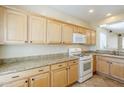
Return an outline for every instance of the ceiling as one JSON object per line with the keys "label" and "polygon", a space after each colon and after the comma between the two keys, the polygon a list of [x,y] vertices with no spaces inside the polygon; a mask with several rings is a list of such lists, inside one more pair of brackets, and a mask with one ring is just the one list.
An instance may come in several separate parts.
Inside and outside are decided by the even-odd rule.
{"label": "ceiling", "polygon": [[119,22],[110,24],[101,25],[103,29],[104,28],[110,30],[116,33],[124,33],[124,21]]}
{"label": "ceiling", "polygon": [[[111,13],[113,16],[124,13],[124,6],[122,5],[49,5],[51,6],[47,6],[49,7],[57,10],[69,15],[73,16],[77,18],[85,21],[91,23],[93,23],[97,21],[103,20],[103,19],[107,18],[106,15],[107,13]],[[89,11],[88,13],[89,9],[93,9],[94,11],[93,13],[89,13]]]}

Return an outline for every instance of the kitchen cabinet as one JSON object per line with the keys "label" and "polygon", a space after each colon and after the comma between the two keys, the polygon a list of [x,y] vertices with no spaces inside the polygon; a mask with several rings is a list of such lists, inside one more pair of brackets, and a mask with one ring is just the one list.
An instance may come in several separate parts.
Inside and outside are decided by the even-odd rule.
{"label": "kitchen cabinet", "polygon": [[61,23],[57,21],[53,20],[47,20],[47,43],[61,43],[61,35],[62,37],[61,28]]}
{"label": "kitchen cabinet", "polygon": [[52,72],[51,70],[51,86],[54,87],[62,87],[67,86],[67,62],[66,63],[62,63],[53,65],[51,67]]}
{"label": "kitchen cabinet", "polygon": [[107,60],[106,62],[106,59],[99,56],[97,58],[97,71],[105,74],[109,74],[109,64]]}
{"label": "kitchen cabinet", "polygon": [[66,68],[63,68],[59,69],[52,71],[51,76],[52,74],[51,79],[51,86],[54,87],[62,87],[67,86],[67,69]]}
{"label": "kitchen cabinet", "polygon": [[86,29],[82,28],[83,27],[79,27],[79,33],[84,34],[82,35],[86,35]]}
{"label": "kitchen cabinet", "polygon": [[63,24],[62,29],[62,42],[65,44],[71,44],[73,39],[73,31],[74,29],[72,25],[67,24]]}
{"label": "kitchen cabinet", "polygon": [[49,87],[50,85],[50,74],[48,73],[42,73],[44,74],[36,75],[30,78],[30,87]]}
{"label": "kitchen cabinet", "polygon": [[91,44],[94,45],[96,44],[96,31],[91,31]]}
{"label": "kitchen cabinet", "polygon": [[78,26],[74,26],[74,31],[72,32],[76,33],[79,33],[79,29]]}
{"label": "kitchen cabinet", "polygon": [[112,77],[120,80],[124,80],[124,66],[123,59],[109,57],[97,56],[97,72],[100,72],[105,74],[109,76],[107,77]]}
{"label": "kitchen cabinet", "polygon": [[114,77],[121,79],[123,79],[124,81],[124,64],[122,63],[111,62],[110,65],[111,63],[110,68],[110,74]]}
{"label": "kitchen cabinet", "polygon": [[28,83],[29,85],[28,80],[29,79],[21,79],[23,80],[19,80],[7,83],[7,84],[2,85],[2,87],[28,87]]}
{"label": "kitchen cabinet", "polygon": [[92,40],[91,37],[91,31],[90,30],[86,30],[86,44],[90,45]]}
{"label": "kitchen cabinet", "polygon": [[10,43],[23,43],[27,42],[27,15],[24,13],[8,9],[6,9],[5,14],[5,23],[6,21],[5,25],[6,29],[5,32],[6,30],[5,39],[6,39],[5,42]]}
{"label": "kitchen cabinet", "polygon": [[73,60],[72,65],[69,66],[68,73],[68,85],[72,84],[78,80],[78,65],[77,61],[78,60],[74,61]]}
{"label": "kitchen cabinet", "polygon": [[5,30],[4,25],[5,23],[4,18],[5,14],[4,16],[4,11],[5,11],[3,7],[0,7],[0,44],[3,44],[4,42],[4,36],[5,32],[4,34]]}
{"label": "kitchen cabinet", "polygon": [[46,19],[45,18],[40,16],[36,16],[30,15],[28,19],[29,19],[28,23],[29,27],[29,35],[28,33],[29,37],[29,43],[32,43],[41,44],[46,42]]}

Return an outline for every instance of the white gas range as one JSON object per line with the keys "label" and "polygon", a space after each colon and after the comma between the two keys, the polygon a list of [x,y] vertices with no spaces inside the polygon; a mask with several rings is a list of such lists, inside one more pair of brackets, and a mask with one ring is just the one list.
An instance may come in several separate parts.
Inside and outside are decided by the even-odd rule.
{"label": "white gas range", "polygon": [[79,76],[78,81],[80,83],[81,83],[90,78],[93,76],[92,69],[92,55],[83,55],[82,52],[81,48],[69,48],[69,56],[74,56],[79,57],[79,68],[78,73],[79,71],[78,78]]}

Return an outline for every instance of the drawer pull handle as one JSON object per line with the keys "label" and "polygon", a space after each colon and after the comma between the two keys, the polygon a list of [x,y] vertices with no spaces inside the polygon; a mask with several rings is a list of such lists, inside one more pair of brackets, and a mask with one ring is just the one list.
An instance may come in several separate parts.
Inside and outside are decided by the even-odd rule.
{"label": "drawer pull handle", "polygon": [[59,65],[60,68],[62,65]]}
{"label": "drawer pull handle", "polygon": [[39,70],[39,72],[43,71],[45,70]]}
{"label": "drawer pull handle", "polygon": [[75,63],[77,62],[72,62]]}
{"label": "drawer pull handle", "polygon": [[36,80],[32,78],[32,81]]}
{"label": "drawer pull handle", "polygon": [[26,83],[28,83],[27,79],[25,82]]}
{"label": "drawer pull handle", "polygon": [[11,78],[18,78],[20,76],[14,76]]}

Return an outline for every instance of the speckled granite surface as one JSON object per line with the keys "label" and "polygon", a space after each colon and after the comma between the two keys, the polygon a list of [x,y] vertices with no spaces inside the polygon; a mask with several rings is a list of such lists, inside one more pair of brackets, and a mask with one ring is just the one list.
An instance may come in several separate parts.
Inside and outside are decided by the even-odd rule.
{"label": "speckled granite surface", "polygon": [[36,68],[39,67],[53,64],[62,62],[70,60],[79,59],[76,57],[70,57],[66,55],[62,54],[57,54],[55,55],[54,53],[54,55],[38,56],[32,57],[18,58],[4,59],[5,60],[1,59],[2,60],[2,64],[0,66],[0,75],[3,75],[17,72],[24,71],[30,69]]}

